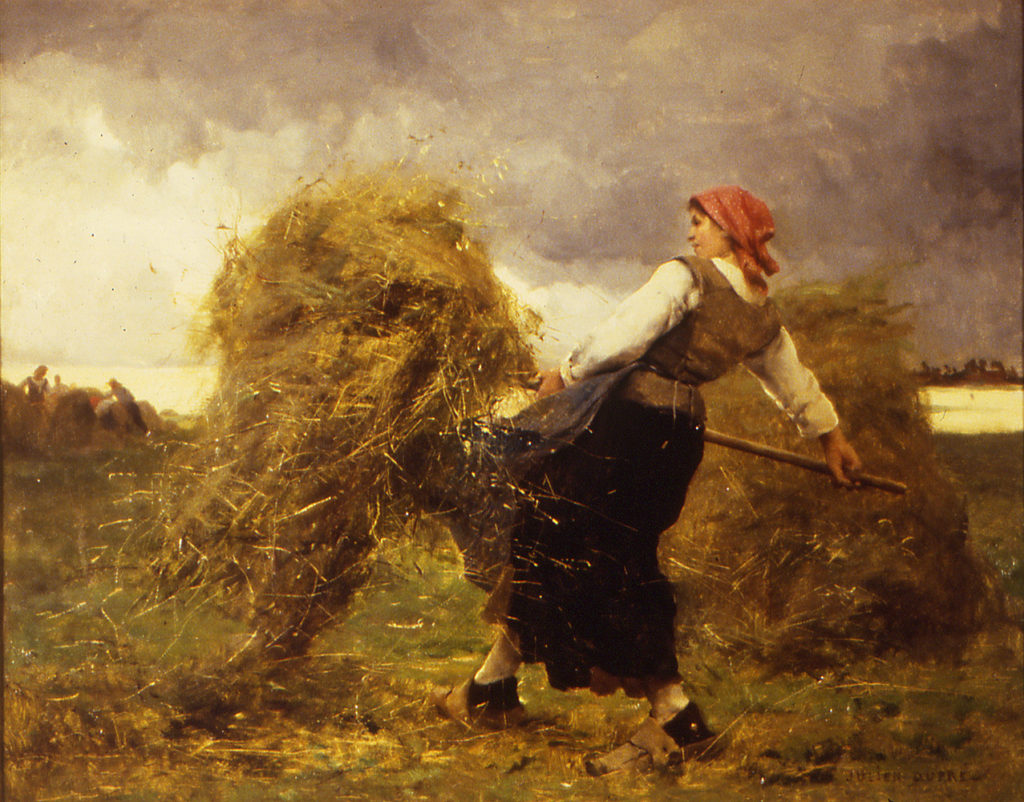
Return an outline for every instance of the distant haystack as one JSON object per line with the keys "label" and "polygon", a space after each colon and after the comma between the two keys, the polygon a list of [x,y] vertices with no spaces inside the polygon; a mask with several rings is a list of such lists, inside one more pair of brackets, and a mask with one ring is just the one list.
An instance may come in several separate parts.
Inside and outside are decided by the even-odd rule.
{"label": "distant haystack", "polygon": [[460,472],[464,457],[456,433],[460,421],[485,411],[492,399],[535,368],[521,334],[523,321],[495,279],[485,251],[465,234],[464,206],[455,192],[426,178],[364,175],[312,186],[277,211],[254,237],[232,242],[209,298],[210,341],[220,359],[219,389],[210,405],[205,438],[172,466],[168,476],[168,514],[158,564],[161,595],[187,589],[222,595],[254,629],[247,655],[267,657],[302,654],[312,637],[340,611],[368,574],[368,556],[381,536],[402,532],[411,513],[440,505],[465,478]]}
{"label": "distant haystack", "polygon": [[41,430],[44,417],[44,413],[40,405],[31,404],[22,390],[12,382],[2,381],[2,433],[4,450],[8,453],[30,452],[42,447],[45,435]]}
{"label": "distant haystack", "polygon": [[49,413],[49,441],[53,444],[60,444],[62,448],[79,449],[86,448],[92,443],[97,424],[97,419],[90,397],[89,391],[81,389],[72,389],[55,398]]}

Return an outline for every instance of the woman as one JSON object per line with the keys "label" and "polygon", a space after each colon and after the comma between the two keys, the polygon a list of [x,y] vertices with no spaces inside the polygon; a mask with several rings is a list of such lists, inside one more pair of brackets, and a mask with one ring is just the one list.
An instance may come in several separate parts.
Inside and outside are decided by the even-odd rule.
{"label": "woman", "polygon": [[657,565],[658,538],[679,516],[688,486],[703,454],[704,410],[698,387],[739,364],[749,368],[806,437],[818,437],[836,481],[849,486],[846,470],[860,468],[860,459],[842,434],[834,409],[811,373],[799,362],[793,342],[767,295],[766,278],[779,269],[765,247],[775,229],[765,203],[739,187],[725,185],[691,197],[689,241],[696,256],[667,261],[556,369],[542,374],[537,397],[588,398],[596,386],[601,397],[571,429],[571,440],[537,463],[525,480],[537,490],[533,505],[524,507],[512,534],[510,582],[502,629],[482,666],[469,681],[434,698],[443,714],[467,722],[507,725],[522,716],[514,675],[522,661],[544,662],[551,686],[562,689],[589,687],[601,695],[622,687],[627,694],[648,697],[651,715],[625,745],[587,763],[594,775],[641,765],[665,765],[706,749],[715,740],[697,707],[683,692],[675,654],[674,623],[676,608],[671,586]]}
{"label": "woman", "polygon": [[39,365],[35,370],[32,375],[24,379],[18,386],[25,394],[30,404],[38,406],[42,406],[46,398],[50,393],[49,381],[46,377],[49,368],[45,365]]}

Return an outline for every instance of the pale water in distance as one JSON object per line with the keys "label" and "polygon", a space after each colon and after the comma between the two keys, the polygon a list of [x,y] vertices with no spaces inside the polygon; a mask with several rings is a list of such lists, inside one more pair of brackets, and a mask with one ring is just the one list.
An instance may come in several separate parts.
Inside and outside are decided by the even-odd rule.
{"label": "pale water in distance", "polygon": [[921,392],[921,398],[928,411],[933,429],[938,432],[968,434],[1021,432],[1024,428],[1024,388],[1018,386],[985,386],[925,387]]}

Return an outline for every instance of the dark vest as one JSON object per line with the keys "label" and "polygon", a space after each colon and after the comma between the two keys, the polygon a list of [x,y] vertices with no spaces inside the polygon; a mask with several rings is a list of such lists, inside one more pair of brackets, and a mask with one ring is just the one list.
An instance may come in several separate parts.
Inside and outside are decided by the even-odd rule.
{"label": "dark vest", "polygon": [[698,395],[690,389],[719,377],[772,342],[780,331],[781,322],[777,308],[770,300],[759,306],[747,302],[737,294],[728,281],[709,260],[691,256],[677,258],[691,269],[701,297],[697,308],[688,312],[682,321],[655,341],[640,360],[642,370],[635,371],[627,380],[623,391],[626,396],[651,405],[687,409],[698,418],[703,416],[703,407]]}

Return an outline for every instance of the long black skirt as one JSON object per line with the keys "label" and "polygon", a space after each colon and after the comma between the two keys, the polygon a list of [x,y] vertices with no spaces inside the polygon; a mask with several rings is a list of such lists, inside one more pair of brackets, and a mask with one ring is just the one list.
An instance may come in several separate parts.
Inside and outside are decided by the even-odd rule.
{"label": "long black skirt", "polygon": [[558,690],[590,686],[594,668],[621,680],[677,677],[674,630],[676,606],[672,587],[657,565],[658,536],[678,519],[689,483],[703,455],[703,424],[676,410],[653,407],[620,397],[615,391],[603,403],[587,429],[569,444],[542,460],[528,478],[533,502],[522,507],[511,537],[512,589],[507,611],[507,625],[518,638],[525,661],[545,663],[550,684]]}

